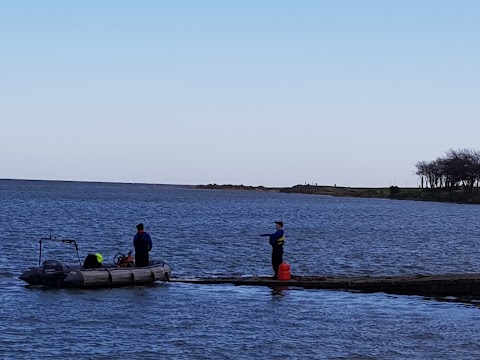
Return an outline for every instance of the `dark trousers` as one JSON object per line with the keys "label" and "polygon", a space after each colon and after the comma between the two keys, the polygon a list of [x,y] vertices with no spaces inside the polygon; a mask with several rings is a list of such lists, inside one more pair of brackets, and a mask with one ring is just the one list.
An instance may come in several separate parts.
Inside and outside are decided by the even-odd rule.
{"label": "dark trousers", "polygon": [[283,263],[283,247],[279,246],[281,247],[274,247],[272,250],[272,267],[276,277],[277,276],[278,276],[279,265]]}
{"label": "dark trousers", "polygon": [[149,265],[149,256],[148,252],[146,253],[135,253],[135,266],[138,267],[145,267]]}

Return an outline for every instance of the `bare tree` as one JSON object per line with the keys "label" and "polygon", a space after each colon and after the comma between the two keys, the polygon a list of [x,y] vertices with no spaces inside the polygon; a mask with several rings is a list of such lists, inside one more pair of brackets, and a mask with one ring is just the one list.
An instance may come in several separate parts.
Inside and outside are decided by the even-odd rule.
{"label": "bare tree", "polygon": [[462,186],[467,193],[472,193],[475,183],[478,187],[480,183],[480,151],[469,149],[459,149],[457,150],[451,149],[446,152],[445,157],[440,157],[433,161],[428,162],[424,161],[420,161],[415,165],[417,170],[416,175],[420,176],[425,182],[425,187],[436,188],[445,188],[449,189]]}

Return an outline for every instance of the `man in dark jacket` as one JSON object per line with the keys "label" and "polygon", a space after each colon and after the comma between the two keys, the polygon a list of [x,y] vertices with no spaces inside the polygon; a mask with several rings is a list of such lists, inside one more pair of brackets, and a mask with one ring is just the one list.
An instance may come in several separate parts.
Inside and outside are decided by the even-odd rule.
{"label": "man in dark jacket", "polygon": [[144,226],[142,222],[136,226],[137,230],[137,234],[134,237],[133,243],[135,250],[135,266],[140,267],[149,266],[149,252],[152,248],[152,241],[150,235],[144,231]]}
{"label": "man in dark jacket", "polygon": [[283,247],[285,240],[285,233],[283,229],[283,222],[279,221],[275,221],[276,227],[276,232],[272,234],[261,234],[260,236],[269,236],[269,242],[272,247],[272,266],[274,273],[274,279],[278,279],[278,273],[279,267],[283,262]]}

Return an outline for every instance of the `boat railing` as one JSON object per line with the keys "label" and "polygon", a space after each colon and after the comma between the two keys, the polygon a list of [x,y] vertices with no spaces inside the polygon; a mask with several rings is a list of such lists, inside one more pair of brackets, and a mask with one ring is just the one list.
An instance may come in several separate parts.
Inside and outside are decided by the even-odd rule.
{"label": "boat railing", "polygon": [[78,249],[78,246],[75,240],[71,239],[57,239],[57,238],[50,235],[49,237],[41,238],[39,241],[39,266],[41,265],[42,251],[43,242],[47,240],[50,241],[54,241],[69,244],[73,244],[75,248],[80,266],[82,265],[81,262]]}

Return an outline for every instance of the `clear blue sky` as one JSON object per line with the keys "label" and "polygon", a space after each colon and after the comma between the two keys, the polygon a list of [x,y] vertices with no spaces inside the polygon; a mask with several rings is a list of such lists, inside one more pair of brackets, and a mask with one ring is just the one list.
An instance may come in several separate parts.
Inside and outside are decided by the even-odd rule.
{"label": "clear blue sky", "polygon": [[327,185],[364,186],[417,186],[414,164],[421,160],[433,160],[451,148],[480,148],[480,1],[345,1],[255,1],[251,0],[233,1],[4,1],[0,1],[0,178],[44,179],[187,184],[225,183],[274,186],[288,186],[307,182]]}

